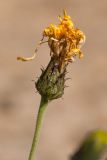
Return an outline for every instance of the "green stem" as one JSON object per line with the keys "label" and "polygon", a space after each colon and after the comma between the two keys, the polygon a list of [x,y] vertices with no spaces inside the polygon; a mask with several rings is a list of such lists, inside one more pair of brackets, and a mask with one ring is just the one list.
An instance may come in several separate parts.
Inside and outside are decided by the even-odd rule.
{"label": "green stem", "polygon": [[40,131],[43,119],[43,116],[46,108],[48,104],[48,100],[46,99],[47,98],[41,97],[41,101],[38,113],[36,124],[34,135],[32,144],[29,156],[28,160],[34,160],[35,156],[36,156],[37,146],[39,141]]}

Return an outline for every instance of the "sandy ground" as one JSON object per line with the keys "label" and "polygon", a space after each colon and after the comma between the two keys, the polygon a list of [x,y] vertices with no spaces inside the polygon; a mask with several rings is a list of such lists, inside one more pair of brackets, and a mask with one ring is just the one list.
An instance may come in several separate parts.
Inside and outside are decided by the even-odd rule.
{"label": "sandy ground", "polygon": [[46,44],[41,47],[38,52],[37,57],[34,61],[25,63],[19,62],[15,58],[20,55],[27,56],[31,56],[35,49],[36,45],[41,38],[43,29],[51,23],[57,23],[57,15],[61,14],[64,7],[71,16],[77,27],[82,29],[85,33],[87,37],[86,43],[83,49],[85,56],[82,61],[77,58],[76,62],[68,67],[69,74],[67,75],[73,79],[67,82],[70,87],[65,89],[65,93],[62,99],[53,101],[49,106],[45,115],[44,122],[42,129],[41,137],[38,149],[37,158],[39,160],[68,160],[69,155],[73,153],[90,130],[101,128],[107,131],[107,55],[107,1],[105,0],[100,1],[96,0],[65,0],[67,1],[59,0],[8,0],[1,0],[0,3],[0,160],[27,160],[34,130],[34,127],[37,114],[40,97],[36,92],[33,80],[38,80],[35,78],[40,75],[41,71],[40,70],[42,64],[45,67],[48,63],[50,58],[49,55],[49,50]]}

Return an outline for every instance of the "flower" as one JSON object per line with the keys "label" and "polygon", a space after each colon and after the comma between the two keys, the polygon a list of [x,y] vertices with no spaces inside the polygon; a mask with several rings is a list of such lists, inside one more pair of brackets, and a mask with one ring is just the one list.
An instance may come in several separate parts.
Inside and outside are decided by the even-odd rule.
{"label": "flower", "polygon": [[[48,102],[52,101],[52,100],[60,98],[64,93],[65,84],[66,78],[65,79],[66,74],[67,66],[69,62],[73,62],[75,56],[79,55],[79,59],[83,57],[83,54],[80,49],[82,45],[85,41],[85,37],[84,33],[80,30],[76,28],[75,28],[70,16],[64,11],[64,15],[63,17],[59,16],[60,23],[57,27],[56,25],[52,24],[48,27],[44,29],[43,33],[43,37],[39,44],[39,46],[43,43],[48,42],[48,44],[50,48],[50,54],[51,58],[49,63],[45,69],[42,68],[42,72],[40,76],[36,82],[35,83],[35,87],[40,95],[41,95],[41,101],[37,117],[37,120],[34,135],[32,144],[28,160],[34,159],[35,155],[35,151],[36,151],[39,140],[40,131],[44,112],[45,112]],[[36,55],[35,53],[32,57],[24,58],[26,57],[17,57],[17,60],[25,61],[29,61],[34,59]],[[43,41],[45,37],[49,39],[47,41]],[[37,48],[36,48],[35,52],[39,49]]]}
{"label": "flower", "polygon": [[[64,11],[64,13],[63,17],[59,16],[58,17],[60,22],[57,26],[53,24],[50,24],[50,26],[45,28],[43,32],[43,37],[41,41],[40,41],[38,45],[40,46],[43,43],[48,42],[48,44],[50,48],[50,53],[51,59],[46,69],[41,71],[43,72],[42,73],[37,82],[35,82],[35,86],[37,90],[40,94],[41,96],[46,98],[47,100],[51,100],[56,99],[63,96],[65,85],[65,80],[66,68],[69,62],[73,62],[75,58],[78,54],[79,58],[81,58],[83,57],[83,53],[81,52],[81,48],[84,43],[86,38],[83,32],[79,29],[75,28],[70,16],[68,15],[66,11]],[[36,54],[34,54],[34,56],[27,58],[23,57],[19,57],[17,58],[18,60],[27,61],[31,60],[35,58]],[[38,49],[38,46],[35,51],[36,53]],[[44,42],[44,38],[47,38],[46,42],[45,40]]]}
{"label": "flower", "polygon": [[[68,62],[73,62],[75,57],[78,55],[80,59],[81,58],[83,57],[83,53],[81,52],[81,48],[84,43],[86,38],[83,32],[79,29],[75,28],[75,27],[72,21],[70,16],[69,16],[65,10],[64,11],[64,17],[58,16],[60,22],[57,26],[53,24],[50,24],[50,26],[44,29],[43,33],[43,37],[39,44],[37,45],[41,45],[43,43],[48,42],[48,44],[50,48],[51,57],[57,57],[59,61],[59,68],[60,72],[62,70],[64,66],[68,64]],[[22,57],[17,57],[17,60],[26,61],[33,60],[36,56],[36,54],[34,54],[34,56],[28,58]],[[48,39],[47,41],[43,41],[46,36]],[[36,48],[35,53],[37,50]]]}
{"label": "flower", "polygon": [[70,16],[64,11],[64,15],[63,18],[60,16],[58,17],[60,21],[60,24],[57,26],[53,24],[52,24],[48,27],[44,29],[43,34],[43,38],[40,43],[41,44],[45,42],[46,41],[43,41],[45,37],[49,39],[47,41],[50,48],[50,51],[51,59],[46,69],[42,71],[42,73],[38,80],[35,84],[36,88],[42,97],[46,97],[49,100],[58,99],[56,98],[62,97],[63,93],[64,95],[65,82],[65,78],[66,68],[69,62],[73,62],[75,56],[79,55],[79,59],[83,57],[83,54],[80,49],[81,49],[82,44],[85,42],[85,37],[84,33],[80,30],[76,28],[75,28]]}
{"label": "flower", "polygon": [[50,48],[51,52],[51,56],[54,57],[58,57],[60,62],[60,71],[70,60],[71,62],[75,59],[73,58],[78,55],[80,59],[81,58],[83,57],[83,53],[81,51],[81,47],[84,43],[86,38],[83,32],[79,29],[75,28],[70,16],[68,15],[66,11],[64,11],[64,15],[63,17],[59,16],[60,24],[56,26],[57,25],[52,24],[48,27],[44,29],[43,33],[43,37],[48,37],[48,44]]}

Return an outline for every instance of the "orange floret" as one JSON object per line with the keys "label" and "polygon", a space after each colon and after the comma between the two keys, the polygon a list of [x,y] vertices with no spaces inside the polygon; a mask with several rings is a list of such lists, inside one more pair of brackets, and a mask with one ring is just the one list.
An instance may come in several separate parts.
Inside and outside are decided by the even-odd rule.
{"label": "orange floret", "polygon": [[81,58],[83,57],[83,54],[80,49],[81,49],[81,47],[84,43],[86,38],[83,32],[79,29],[75,28],[70,16],[68,15],[67,14],[65,10],[63,18],[60,16],[58,17],[60,21],[60,24],[56,26],[57,25],[52,24],[48,27],[44,29],[43,35],[44,37],[48,37],[48,43],[52,53],[51,55],[54,56],[59,56],[61,63],[62,64],[71,60],[71,62],[74,58],[74,57],[78,55],[80,59]]}

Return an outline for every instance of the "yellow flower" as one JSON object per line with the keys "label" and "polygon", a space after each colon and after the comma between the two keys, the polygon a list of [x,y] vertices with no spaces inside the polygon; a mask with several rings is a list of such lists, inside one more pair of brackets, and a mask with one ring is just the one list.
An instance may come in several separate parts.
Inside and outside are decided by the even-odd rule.
{"label": "yellow flower", "polygon": [[59,56],[62,64],[63,63],[67,62],[66,63],[71,60],[72,61],[77,54],[81,59],[83,56],[83,54],[80,49],[81,49],[81,47],[84,43],[86,38],[85,37],[84,33],[80,30],[76,28],[75,28],[70,16],[68,15],[67,14],[65,10],[63,18],[59,16],[60,24],[57,26],[53,24],[52,24],[48,27],[44,29],[43,35],[44,37],[48,37],[48,43],[52,53],[52,56]]}
{"label": "yellow flower", "polygon": [[[50,26],[44,29],[43,34],[43,38],[40,42],[39,45],[45,42],[43,40],[46,36],[48,39],[46,42],[48,42],[49,48],[50,46],[51,57],[54,57],[59,58],[60,65],[60,69],[61,68],[67,64],[68,64],[69,60],[71,63],[77,55],[81,58],[83,57],[83,53],[81,51],[81,47],[84,43],[86,38],[83,32],[79,29],[75,28],[75,27],[72,21],[70,16],[64,11],[64,17],[58,16],[60,22],[57,26],[53,24],[50,24]],[[18,60],[27,61],[31,60],[35,58],[35,54],[33,57],[29,58],[18,57]]]}

